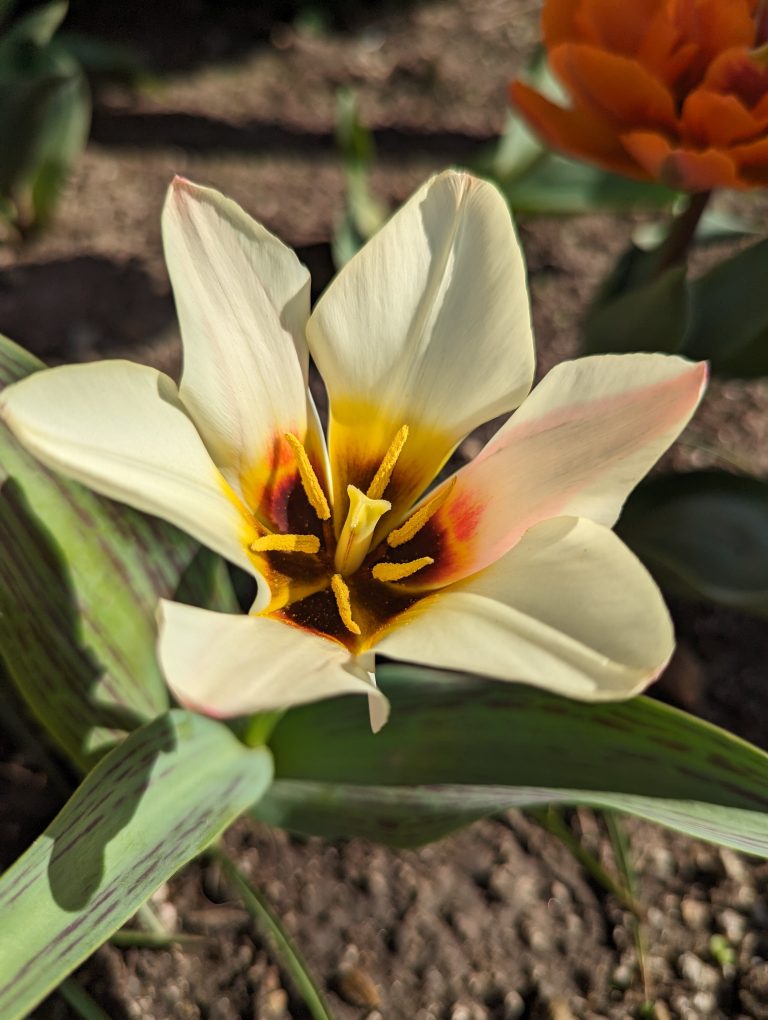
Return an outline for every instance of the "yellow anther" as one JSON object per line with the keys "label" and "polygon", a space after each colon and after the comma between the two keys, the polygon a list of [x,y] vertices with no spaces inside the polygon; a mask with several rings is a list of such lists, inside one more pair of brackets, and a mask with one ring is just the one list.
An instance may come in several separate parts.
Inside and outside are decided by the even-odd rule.
{"label": "yellow anther", "polygon": [[398,431],[385,454],[377,471],[367,490],[366,495],[372,499],[380,499],[385,491],[404,445],[408,437],[409,429],[407,425],[403,425]]}
{"label": "yellow anther", "polygon": [[286,433],[285,438],[295,454],[301,481],[308,500],[320,520],[328,520],[331,515],[330,509],[327,499],[302,443],[294,434]]}
{"label": "yellow anther", "polygon": [[312,535],[278,534],[268,534],[254,540],[250,546],[252,552],[266,552],[270,551],[285,552],[294,552],[312,554],[319,553],[320,543],[319,537]]}
{"label": "yellow anther", "polygon": [[343,624],[353,635],[360,635],[361,631],[359,627],[352,617],[350,594],[349,588],[343,579],[341,575],[337,573],[332,576],[331,581],[331,587],[336,600],[339,614]]}
{"label": "yellow anther", "polygon": [[406,543],[412,539],[427,523],[442,506],[452,492],[456,482],[455,476],[451,481],[429,499],[418,509],[411,516],[401,527],[390,532],[387,538],[387,543],[394,548]]}
{"label": "yellow anther", "polygon": [[425,567],[434,563],[434,558],[426,556],[408,562],[396,563],[381,562],[376,564],[372,569],[372,575],[376,580],[393,582],[407,578]]}

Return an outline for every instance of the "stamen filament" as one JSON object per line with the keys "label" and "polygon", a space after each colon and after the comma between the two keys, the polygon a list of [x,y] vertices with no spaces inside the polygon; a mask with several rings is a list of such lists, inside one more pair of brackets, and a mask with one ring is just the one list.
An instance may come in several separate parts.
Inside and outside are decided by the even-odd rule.
{"label": "stamen filament", "polygon": [[267,534],[253,541],[250,546],[251,551],[258,552],[276,551],[281,552],[292,552],[312,554],[318,554],[320,547],[319,537],[312,535],[280,534]]}
{"label": "stamen filament", "polygon": [[331,587],[336,600],[340,618],[345,627],[354,635],[361,635],[361,630],[357,623],[353,620],[351,608],[350,592],[348,587],[341,575],[337,573],[332,576],[331,581]]}
{"label": "stamen filament", "polygon": [[450,482],[423,504],[401,527],[390,532],[386,539],[390,547],[395,548],[411,540],[428,522],[431,518],[444,504],[454,489],[457,480],[455,476]]}
{"label": "stamen filament", "polygon": [[295,454],[301,482],[308,500],[320,520],[324,521],[329,519],[331,515],[330,508],[324,492],[302,443],[294,434],[286,433],[285,438]]}
{"label": "stamen filament", "polygon": [[425,556],[408,562],[396,563],[381,562],[376,564],[372,569],[372,576],[379,581],[398,581],[407,578],[425,567],[434,563],[434,558]]}
{"label": "stamen filament", "polygon": [[372,499],[380,499],[385,491],[404,445],[408,437],[409,429],[407,425],[403,425],[396,434],[383,458],[377,471],[367,490],[366,495]]}

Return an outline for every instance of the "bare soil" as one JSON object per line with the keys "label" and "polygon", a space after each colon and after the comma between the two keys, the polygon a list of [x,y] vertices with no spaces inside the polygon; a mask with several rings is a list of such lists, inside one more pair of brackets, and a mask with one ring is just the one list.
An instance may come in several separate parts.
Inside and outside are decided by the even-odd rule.
{"label": "bare soil", "polygon": [[[186,1],[147,14],[141,6],[74,4],[74,27],[136,42],[154,69],[168,76],[152,92],[136,95],[114,87],[100,92],[91,142],[71,180],[52,228],[20,249],[0,249],[0,330],[52,362],[123,356],[178,371],[179,341],[160,245],[159,212],[169,179],[177,172],[226,191],[301,253],[321,290],[332,270],[328,242],[343,205],[343,177],[333,142],[335,91],[342,85],[356,89],[364,121],[376,132],[378,157],[371,184],[377,196],[394,206],[432,171],[471,160],[504,126],[506,81],[521,67],[536,41],[539,4],[533,0],[437,0],[431,4],[333,4],[320,32],[317,9],[294,4],[220,5]],[[768,865],[671,834],[639,821],[626,822],[644,917],[640,925],[535,820],[514,814],[488,820],[422,851],[395,852],[357,840],[334,843],[301,839],[242,820],[226,836],[226,844],[273,904],[309,961],[339,1020],[487,1020],[655,1017],[768,1018]],[[77,976],[115,1020],[304,1020],[309,1014],[239,904],[230,897],[214,867],[195,863],[156,894],[155,907],[170,930],[204,936],[193,948],[165,950],[102,948]],[[711,608],[674,605],[682,650],[660,688],[662,694],[766,747],[765,678],[768,636],[763,622]],[[529,264],[540,372],[577,351],[578,322],[591,292],[629,236],[632,222],[597,216],[561,221],[531,220],[519,225]],[[670,462],[683,467],[708,463],[702,445],[739,450],[761,474],[768,471],[768,396],[765,383],[714,384],[701,414]],[[42,828],[57,802],[40,766],[16,751],[0,768],[0,833],[9,855]],[[592,812],[578,811],[570,819],[575,833],[608,867],[614,867],[604,824]],[[34,1015],[59,1020],[76,1015],[55,995]],[[730,963],[712,953],[712,935],[723,935],[733,952]],[[640,1011],[645,1000],[655,1004],[655,1014]]]}

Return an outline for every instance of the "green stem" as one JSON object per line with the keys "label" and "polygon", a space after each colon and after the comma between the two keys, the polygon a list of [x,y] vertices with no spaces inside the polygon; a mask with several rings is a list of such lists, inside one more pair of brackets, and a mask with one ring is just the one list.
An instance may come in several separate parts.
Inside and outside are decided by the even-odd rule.
{"label": "green stem", "polygon": [[314,1020],[334,1020],[330,1007],[312,976],[307,964],[282,923],[263,896],[250,884],[230,858],[219,847],[211,847],[206,854],[220,866],[226,880],[241,899],[245,908],[274,949],[282,964],[293,980]]}
{"label": "green stem", "polygon": [[639,918],[642,914],[642,907],[631,893],[613,878],[599,862],[581,843],[573,834],[562,818],[561,812],[553,806],[533,813],[543,827],[562,842],[596,882],[614,896],[623,907]]}
{"label": "green stem", "polygon": [[[605,810],[603,814],[617,867],[623,879],[624,885],[630,895],[636,900],[636,888],[635,873],[631,863],[629,845],[622,818],[617,812]],[[645,1002],[652,1003],[652,988],[650,974],[646,960],[647,956],[644,932],[640,916],[634,912],[632,927]]]}
{"label": "green stem", "polygon": [[71,978],[67,978],[58,987],[58,992],[72,1010],[84,1020],[110,1020],[109,1015],[103,1011],[78,982]]}
{"label": "green stem", "polygon": [[198,945],[206,941],[205,936],[199,935],[146,932],[137,930],[121,929],[113,934],[109,941],[114,945],[121,948],[135,948],[162,949],[177,945]]}
{"label": "green stem", "polygon": [[153,936],[169,938],[171,934],[160,919],[149,901],[147,901],[139,907],[136,913],[136,918],[144,930],[144,935],[149,934]]}
{"label": "green stem", "polygon": [[659,251],[658,258],[653,276],[659,277],[668,269],[677,264],[686,260],[689,248],[697,227],[711,196],[711,191],[704,191],[691,194],[686,207],[672,222],[669,232]]}

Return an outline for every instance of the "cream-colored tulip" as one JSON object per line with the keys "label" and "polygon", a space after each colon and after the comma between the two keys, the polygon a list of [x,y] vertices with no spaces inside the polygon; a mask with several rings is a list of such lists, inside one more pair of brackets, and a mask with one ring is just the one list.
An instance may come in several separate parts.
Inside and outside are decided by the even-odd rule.
{"label": "cream-colored tulip", "polygon": [[[375,653],[538,686],[584,700],[626,699],[654,680],[674,649],[672,627],[660,594],[644,568],[610,530],[628,493],[689,421],[705,384],[706,368],[675,357],[647,354],[593,357],[560,365],[546,377],[472,463],[429,491],[457,443],[473,428],[522,404],[533,379],[533,349],[523,262],[505,203],[492,185],[449,171],[428,181],[335,279],[309,316],[309,275],[293,254],[231,201],[179,178],[171,185],[163,217],[165,249],[181,325],[185,364],[180,387],[153,369],[122,361],[57,368],[38,373],[6,389],[0,401],[5,422],[43,462],[98,491],[174,523],[256,577],[259,593],[250,614],[236,617],[166,602],[160,608],[159,656],[169,684],[182,703],[211,715],[231,716],[355,692],[369,695],[373,728],[383,725],[389,707],[374,682]],[[325,380],[330,404],[327,448],[306,384],[310,353]]]}

